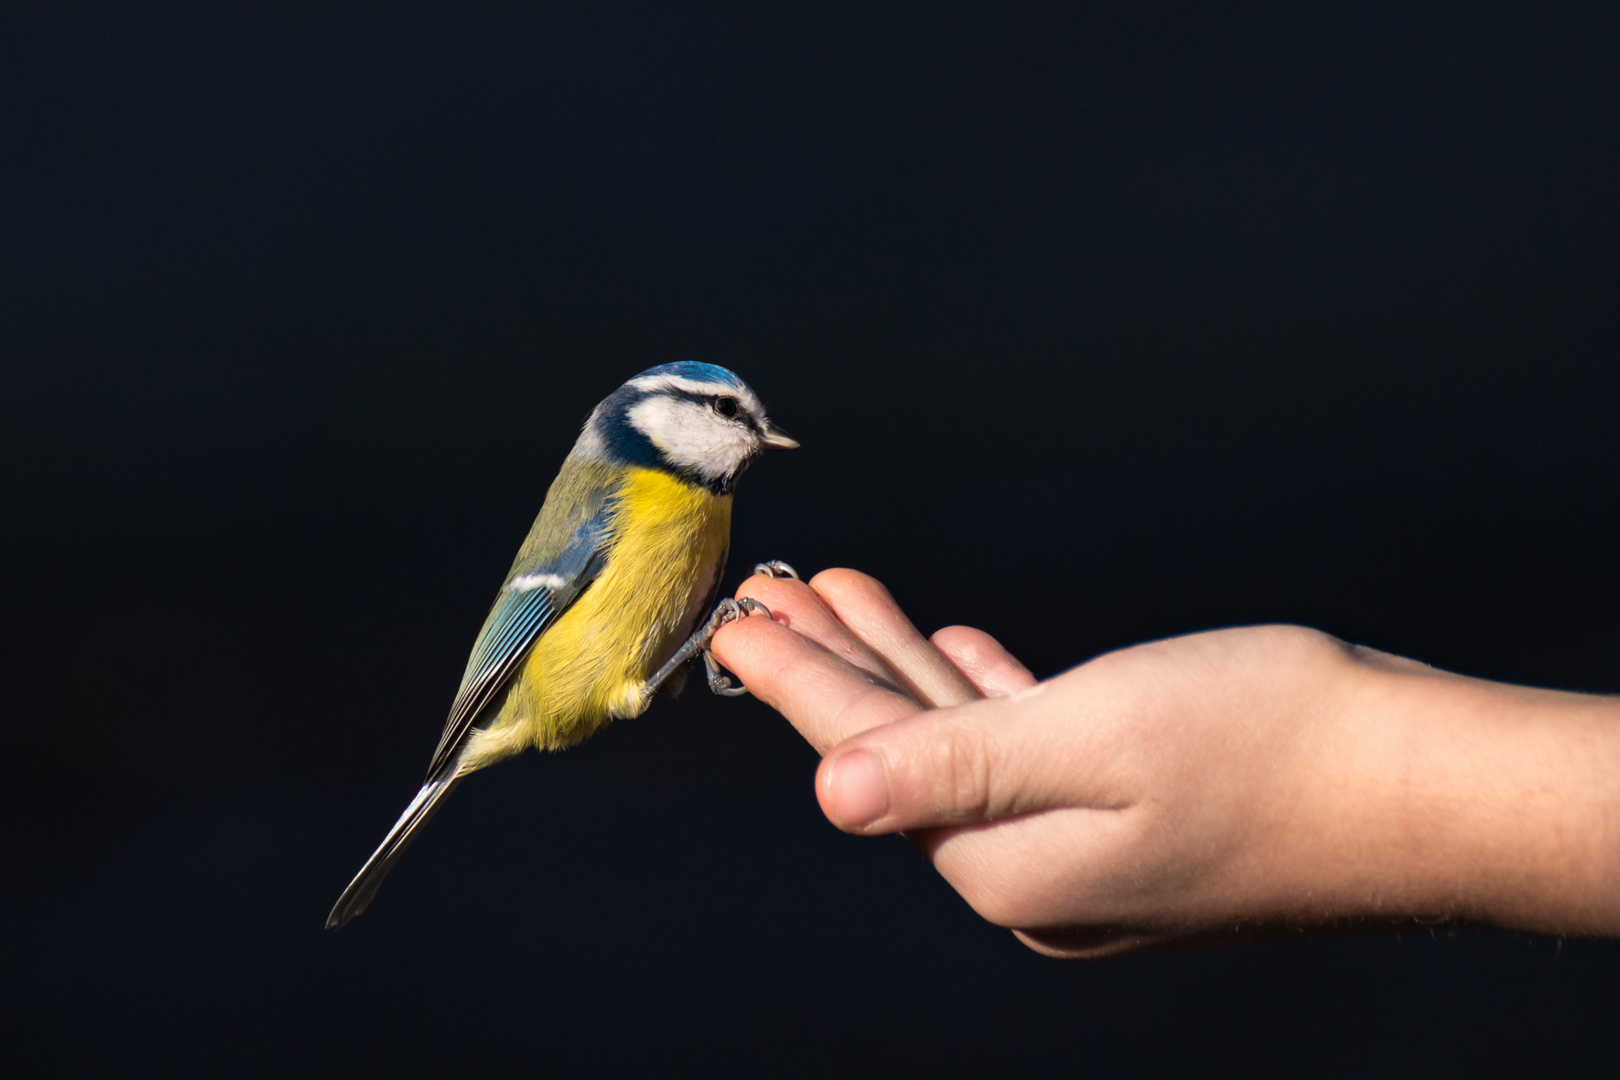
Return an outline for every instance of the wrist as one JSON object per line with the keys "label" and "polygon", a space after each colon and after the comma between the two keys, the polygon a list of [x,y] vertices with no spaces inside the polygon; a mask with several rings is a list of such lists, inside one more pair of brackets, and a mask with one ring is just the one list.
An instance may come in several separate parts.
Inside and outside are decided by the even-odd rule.
{"label": "wrist", "polygon": [[1360,913],[1372,917],[1428,917],[1551,933],[1612,935],[1620,932],[1620,700],[1484,682],[1361,651],[1344,728],[1347,739],[1365,739],[1349,757],[1359,765],[1363,807],[1349,816],[1365,830],[1354,861],[1362,880],[1348,883]]}

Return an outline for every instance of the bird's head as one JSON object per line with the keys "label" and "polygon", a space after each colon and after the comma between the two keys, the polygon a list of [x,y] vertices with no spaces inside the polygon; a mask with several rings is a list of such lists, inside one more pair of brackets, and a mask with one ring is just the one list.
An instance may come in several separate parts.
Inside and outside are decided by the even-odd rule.
{"label": "bird's head", "polygon": [[605,458],[619,463],[659,468],[684,476],[718,494],[729,494],[742,471],[765,449],[794,449],[800,444],[770,422],[758,397],[738,376],[723,367],[699,362],[676,362],[652,368],[630,379],[594,409],[574,450],[575,455]]}

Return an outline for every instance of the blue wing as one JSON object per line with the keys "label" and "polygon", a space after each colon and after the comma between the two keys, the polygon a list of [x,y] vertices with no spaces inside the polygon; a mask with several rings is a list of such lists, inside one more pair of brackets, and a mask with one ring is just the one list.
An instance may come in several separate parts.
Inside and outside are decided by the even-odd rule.
{"label": "blue wing", "polygon": [[614,471],[607,463],[576,459],[572,454],[559,473],[476,642],[424,785],[340,897],[325,923],[330,930],[343,925],[367,908],[386,874],[459,781],[455,764],[469,732],[500,694],[540,636],[566,611],[605,567],[610,541]]}
{"label": "blue wing", "polygon": [[426,778],[431,782],[441,776],[449,766],[474,723],[507,684],[542,633],[577,599],[605,565],[608,534],[609,503],[598,497],[592,513],[574,530],[560,550],[518,560],[497,598],[476,641]]}

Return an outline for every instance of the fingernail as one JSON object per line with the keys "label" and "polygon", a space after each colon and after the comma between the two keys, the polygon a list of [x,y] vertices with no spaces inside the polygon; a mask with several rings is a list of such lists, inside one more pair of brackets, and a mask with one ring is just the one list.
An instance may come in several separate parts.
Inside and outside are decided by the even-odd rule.
{"label": "fingernail", "polygon": [[838,824],[845,828],[860,828],[875,822],[888,811],[888,798],[882,764],[872,753],[857,750],[846,754],[833,763],[829,776],[830,801]]}

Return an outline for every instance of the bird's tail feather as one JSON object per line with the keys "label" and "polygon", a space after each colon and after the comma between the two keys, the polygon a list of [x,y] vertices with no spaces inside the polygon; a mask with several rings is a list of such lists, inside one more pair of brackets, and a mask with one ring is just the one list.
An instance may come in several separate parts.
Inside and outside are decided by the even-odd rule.
{"label": "bird's tail feather", "polygon": [[374,897],[382,881],[419,831],[431,817],[440,803],[457,785],[460,779],[453,765],[437,778],[424,784],[380,845],[343,892],[326,920],[325,927],[330,930],[338,929],[363,912]]}

